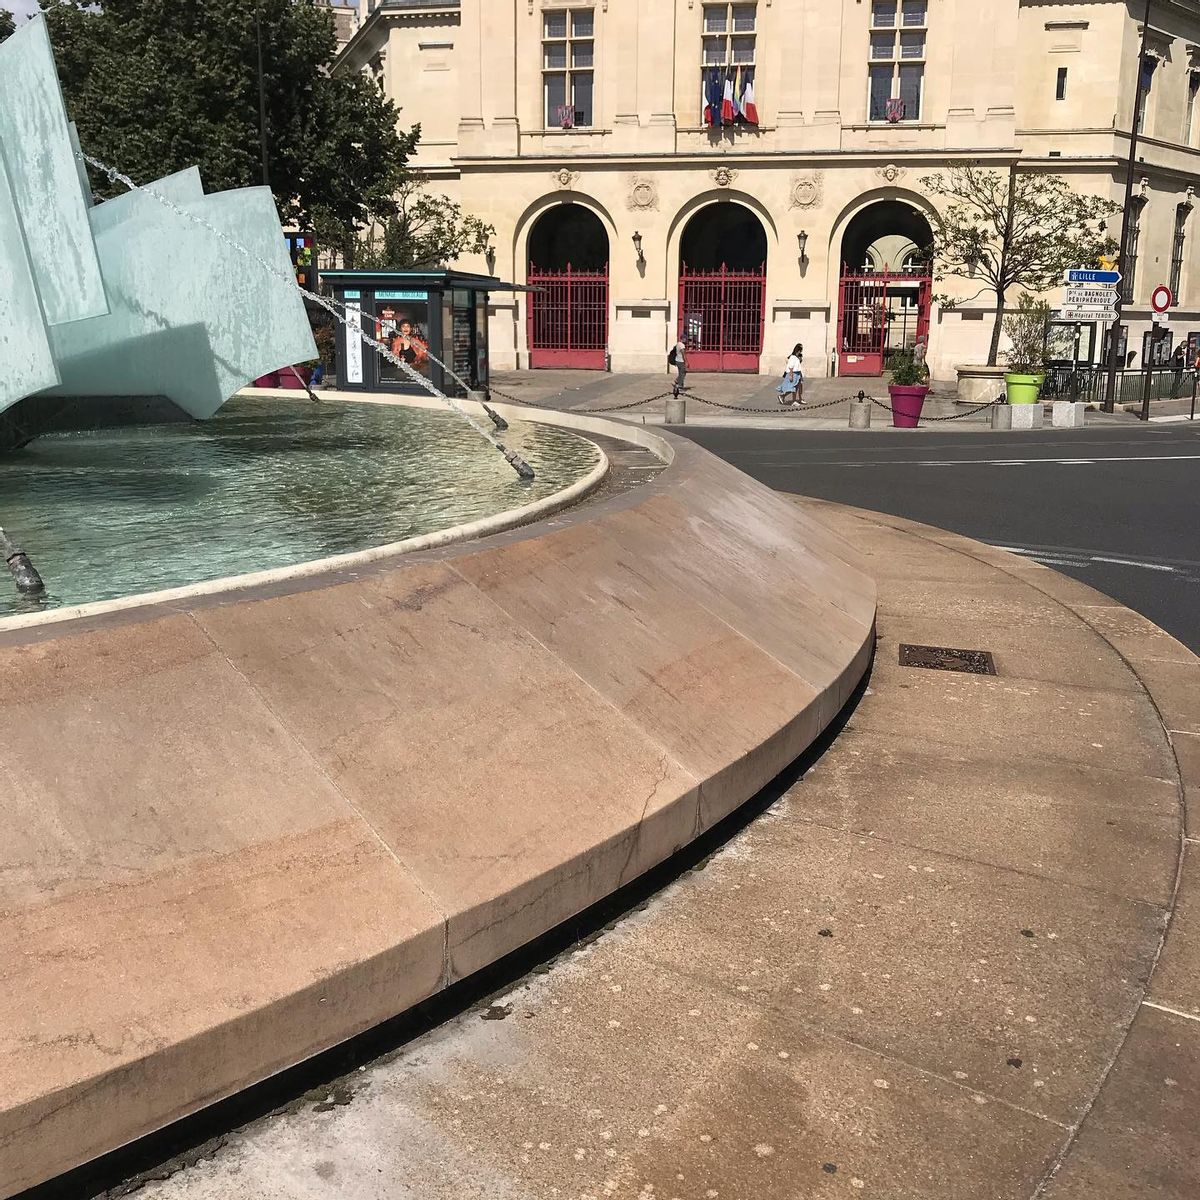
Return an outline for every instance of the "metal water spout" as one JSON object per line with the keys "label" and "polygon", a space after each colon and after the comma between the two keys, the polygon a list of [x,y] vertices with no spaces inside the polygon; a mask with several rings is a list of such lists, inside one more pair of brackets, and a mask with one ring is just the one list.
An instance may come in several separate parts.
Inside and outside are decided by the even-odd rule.
{"label": "metal water spout", "polygon": [[13,576],[18,591],[24,595],[39,595],[45,591],[45,586],[39,574],[26,553],[0,527],[0,553]]}

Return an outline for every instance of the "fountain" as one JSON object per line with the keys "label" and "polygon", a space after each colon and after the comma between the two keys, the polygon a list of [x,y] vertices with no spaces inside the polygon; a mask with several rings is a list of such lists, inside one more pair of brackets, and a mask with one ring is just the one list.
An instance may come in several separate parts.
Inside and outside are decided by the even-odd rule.
{"label": "fountain", "polygon": [[[317,355],[302,297],[294,285],[284,238],[270,189],[262,187],[205,195],[197,168],[159,179],[153,189],[198,220],[183,222],[141,190],[95,204],[65,110],[44,17],[22,25],[0,48],[0,355],[7,368],[0,380],[0,414],[19,404],[23,423],[32,426],[62,398],[105,398],[114,407],[133,398],[165,398],[193,418],[210,418],[231,395],[259,375]],[[230,241],[277,270],[251,273]],[[223,232],[229,241],[212,237],[210,227]]]}
{"label": "fountain", "polygon": [[[595,473],[604,456],[591,443],[563,432],[522,424],[511,435],[516,445],[546,452],[548,463],[537,479],[516,448],[502,444],[467,409],[416,377],[475,431],[466,437],[452,417],[410,409],[299,412],[295,404],[238,401],[237,412],[198,431],[185,420],[210,421],[235,392],[263,374],[316,356],[304,298],[346,323],[335,302],[297,287],[271,191],[263,186],[207,195],[195,167],[142,186],[83,151],[64,108],[45,20],[38,16],[0,45],[0,362],[0,526],[0,552],[18,593],[0,592],[0,620],[52,607],[74,607],[295,565],[368,548],[390,546],[539,504]],[[97,204],[88,185],[88,164],[130,190]],[[497,472],[486,451],[498,450],[519,479]],[[378,352],[392,358],[387,348],[360,334]],[[302,502],[322,491],[324,504]]]}
{"label": "fountain", "polygon": [[[484,406],[434,394],[371,405],[228,398],[249,380],[314,353],[270,192],[257,188],[205,197],[195,170],[142,187],[78,149],[66,119],[43,21],[36,19],[0,46],[0,418],[25,448],[0,458],[0,546],[24,595],[0,607],[0,1074],[0,1198],[59,1177],[53,1194],[83,1194],[86,1184],[61,1176],[440,996],[617,891],[723,820],[813,743],[853,693],[871,658],[876,592],[850,549],[811,515],[680,437],[587,414],[495,406],[512,448],[481,426]],[[608,460],[581,432],[618,441],[631,482],[551,520],[538,519],[598,484]],[[162,398],[198,422],[146,423],[134,398]],[[83,162],[131,189],[117,199],[93,204]],[[58,433],[78,416],[82,397],[99,427]],[[39,599],[21,543],[45,576],[46,596]],[[538,458],[536,478],[517,450]]]}

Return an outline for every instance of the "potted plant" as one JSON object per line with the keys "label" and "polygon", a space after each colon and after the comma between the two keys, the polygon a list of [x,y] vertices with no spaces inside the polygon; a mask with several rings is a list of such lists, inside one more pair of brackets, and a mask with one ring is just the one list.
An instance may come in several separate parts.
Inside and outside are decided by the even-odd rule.
{"label": "potted plant", "polygon": [[319,360],[315,359],[305,363],[283,368],[278,372],[279,378],[279,386],[284,389],[303,390],[312,378],[313,369]]}
{"label": "potted plant", "polygon": [[1018,309],[1004,318],[1004,330],[1010,340],[1011,346],[1003,355],[1007,369],[1005,376],[1007,399],[1010,405],[1037,403],[1045,376],[1047,334],[1051,313],[1050,306],[1044,301],[1034,300],[1027,292],[1020,297]]}
{"label": "potted plant", "polygon": [[899,428],[917,428],[924,401],[930,389],[927,384],[928,371],[924,362],[917,359],[910,350],[894,355],[889,368],[891,379],[888,389],[891,402],[893,425]]}

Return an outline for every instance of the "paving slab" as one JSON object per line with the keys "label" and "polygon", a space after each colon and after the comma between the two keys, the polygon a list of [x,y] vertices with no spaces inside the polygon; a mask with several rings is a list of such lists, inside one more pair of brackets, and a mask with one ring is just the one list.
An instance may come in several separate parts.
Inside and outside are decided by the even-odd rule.
{"label": "paving slab", "polygon": [[794,811],[819,824],[1062,882],[1084,882],[1091,888],[1166,907],[1175,888],[1175,857],[1179,835],[1179,797],[1176,783],[1125,774],[1116,770],[1045,761],[1030,762],[999,747],[989,758],[942,743],[917,742],[902,729],[889,733],[846,731],[840,737],[838,755],[826,755],[788,795]]}
{"label": "paving slab", "polygon": [[1200,1023],[1145,1007],[1141,1008],[1124,1049],[1064,1165],[1045,1192],[1045,1200],[1192,1200],[1200,1194],[1200,1125],[1195,1117],[1200,1110]]}
{"label": "paving slab", "polygon": [[[1177,773],[1172,752],[1153,708],[1129,689],[1106,690],[1029,680],[974,676],[945,672],[914,670],[906,672],[889,709],[869,705],[854,714],[850,727],[888,732],[901,728],[921,730],[923,736],[965,748],[990,751],[999,746],[1022,744],[1022,753],[1052,761],[1098,766],[1120,760],[1129,773],[1170,780]],[[952,717],[946,724],[939,718]]]}
{"label": "paving slab", "polygon": [[1200,844],[1192,842],[1185,848],[1171,930],[1156,968],[1148,995],[1152,1002],[1191,1016],[1200,1022]]}
{"label": "paving slab", "polygon": [[1059,682],[1102,690],[1141,691],[1141,685],[1123,658],[1103,638],[1076,620],[1071,624],[1018,625],[998,624],[985,614],[955,612],[944,616],[909,617],[891,610],[881,615],[877,625],[878,638],[877,657],[881,669],[898,667],[900,644],[932,646],[969,650],[984,650],[992,654],[999,677]]}

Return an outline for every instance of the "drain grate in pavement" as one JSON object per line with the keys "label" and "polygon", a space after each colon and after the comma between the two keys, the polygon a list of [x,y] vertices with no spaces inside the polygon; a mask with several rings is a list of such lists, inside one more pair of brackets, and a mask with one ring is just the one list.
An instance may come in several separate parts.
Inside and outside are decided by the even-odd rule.
{"label": "drain grate in pavement", "polygon": [[982,650],[972,650],[905,644],[899,645],[899,662],[901,666],[984,675],[995,675],[996,671],[992,653]]}

